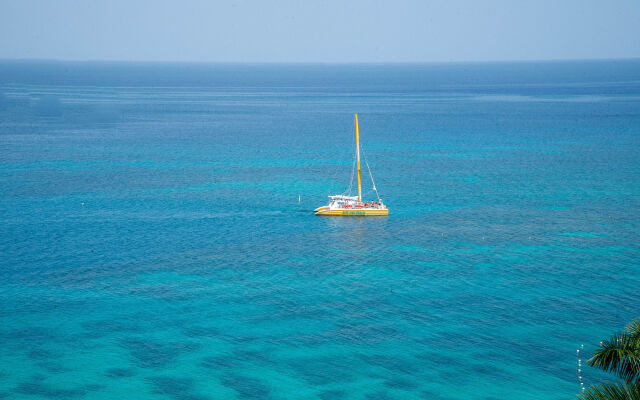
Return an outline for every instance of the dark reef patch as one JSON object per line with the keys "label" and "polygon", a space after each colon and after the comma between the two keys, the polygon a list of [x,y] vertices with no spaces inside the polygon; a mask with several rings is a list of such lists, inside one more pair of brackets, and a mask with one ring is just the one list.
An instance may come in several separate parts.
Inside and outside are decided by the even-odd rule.
{"label": "dark reef patch", "polygon": [[28,395],[40,396],[51,399],[64,399],[75,398],[83,396],[87,393],[87,390],[79,388],[67,389],[55,388],[45,384],[39,380],[33,380],[35,381],[26,382],[21,384],[13,390],[17,393]]}
{"label": "dark reef patch", "polygon": [[385,355],[365,355],[361,357],[367,364],[384,368],[398,374],[412,374],[417,372],[417,368],[414,361],[395,356]]}
{"label": "dark reef patch", "polygon": [[401,377],[395,376],[396,377],[386,378],[385,383],[388,387],[399,390],[410,391],[415,390],[418,386],[418,384],[412,380]]}
{"label": "dark reef patch", "polygon": [[33,348],[29,351],[26,353],[27,357],[28,357],[33,360],[44,360],[52,358],[56,356],[56,353],[52,352],[52,351],[37,347],[38,348]]}
{"label": "dark reef patch", "polygon": [[37,366],[45,370],[50,373],[55,374],[67,372],[72,371],[72,369],[64,366],[64,365],[58,362],[47,359],[47,360],[40,361],[36,363]]}
{"label": "dark reef patch", "polygon": [[351,376],[347,371],[351,371],[349,360],[337,358],[313,358],[295,359],[287,362],[287,366],[293,370],[296,375],[300,375],[305,380],[314,385],[321,385],[338,382],[347,382],[351,380]]}
{"label": "dark reef patch", "polygon": [[257,379],[240,375],[231,374],[223,376],[222,380],[222,384],[236,391],[241,399],[267,399],[271,398],[269,388]]}
{"label": "dark reef patch", "polygon": [[444,397],[427,390],[422,390],[421,393],[421,397],[425,399],[434,400],[455,400],[452,398],[448,397]]}
{"label": "dark reef patch", "polygon": [[106,320],[99,320],[89,321],[82,323],[82,327],[86,330],[85,336],[89,338],[100,338],[113,333],[124,332],[132,333],[142,331],[138,324],[138,323],[133,320],[125,321],[123,320],[110,319]]}
{"label": "dark reef patch", "polygon": [[162,376],[158,376],[149,378],[147,379],[154,385],[153,394],[167,395],[176,400],[205,400],[210,398],[193,393],[193,381],[190,379],[176,377]]}
{"label": "dark reef patch", "polygon": [[44,343],[49,342],[60,341],[65,337],[50,329],[37,326],[30,326],[32,327],[27,327],[5,331],[0,331],[0,338],[4,339],[6,342],[25,343],[33,344],[34,343]]}
{"label": "dark reef patch", "polygon": [[101,384],[94,383],[92,384],[88,384],[84,386],[85,390],[90,392],[102,390],[107,387],[106,386]]}
{"label": "dark reef patch", "polygon": [[215,327],[192,326],[183,329],[183,333],[188,337],[193,338],[211,338],[220,336],[220,330]]}
{"label": "dark reef patch", "polygon": [[451,367],[461,367],[465,365],[460,359],[444,355],[440,353],[431,352],[429,353],[425,353],[417,354],[416,357],[421,361],[419,362],[427,363],[426,367],[431,368],[435,367],[439,365],[447,365]]}
{"label": "dark reef patch", "polygon": [[514,376],[503,370],[487,365],[482,364],[478,364],[471,367],[472,375],[477,376],[491,377],[492,379],[496,379],[502,381],[509,381],[515,378]]}
{"label": "dark reef patch", "polygon": [[263,364],[268,363],[268,358],[263,353],[246,349],[235,349],[229,353],[207,357],[202,360],[201,365],[207,369],[216,370],[221,370],[231,368],[236,368],[240,364],[244,363]]}
{"label": "dark reef patch", "polygon": [[264,353],[256,351],[246,349],[242,348],[237,348],[232,351],[232,358],[240,362],[263,363],[268,361],[268,357]]}
{"label": "dark reef patch", "polygon": [[180,342],[162,343],[137,339],[127,339],[122,342],[122,346],[129,351],[136,362],[140,367],[147,368],[157,368],[165,366],[171,363],[181,355],[196,350],[200,345],[192,342]]}
{"label": "dark reef patch", "polygon": [[325,335],[332,337],[336,340],[341,342],[357,344],[374,344],[384,340],[389,340],[394,338],[398,338],[402,335],[400,331],[390,324],[377,324],[353,323],[341,322],[336,324],[336,328],[325,333]]}
{"label": "dark reef patch", "polygon": [[380,392],[370,393],[366,395],[366,399],[373,400],[384,400],[399,399],[396,397],[392,396],[389,392],[383,391],[378,391]]}
{"label": "dark reef patch", "polygon": [[112,368],[105,371],[105,375],[112,378],[125,378],[130,377],[135,375],[135,373],[132,369],[122,368]]}
{"label": "dark reef patch", "polygon": [[211,356],[203,359],[200,365],[208,369],[213,370],[223,370],[236,367],[237,363],[235,360],[228,356]]}
{"label": "dark reef patch", "polygon": [[336,390],[327,390],[329,391],[324,391],[319,394],[319,398],[322,400],[330,400],[341,399],[346,397],[346,393],[342,391]]}

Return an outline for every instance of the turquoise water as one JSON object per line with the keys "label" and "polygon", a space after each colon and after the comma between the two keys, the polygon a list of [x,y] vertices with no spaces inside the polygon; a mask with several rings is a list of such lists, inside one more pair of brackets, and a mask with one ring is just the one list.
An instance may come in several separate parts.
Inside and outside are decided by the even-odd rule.
{"label": "turquoise water", "polygon": [[[640,61],[563,63],[305,66],[58,63],[0,62],[0,339],[0,399],[102,399],[569,399],[580,391],[575,348],[584,343],[585,352],[640,313]],[[309,212],[348,187],[353,155],[353,112],[359,112],[363,147],[381,196],[392,211],[388,218],[320,218]],[[588,368],[583,375],[586,385],[603,378]],[[370,182],[363,189],[373,199]]]}

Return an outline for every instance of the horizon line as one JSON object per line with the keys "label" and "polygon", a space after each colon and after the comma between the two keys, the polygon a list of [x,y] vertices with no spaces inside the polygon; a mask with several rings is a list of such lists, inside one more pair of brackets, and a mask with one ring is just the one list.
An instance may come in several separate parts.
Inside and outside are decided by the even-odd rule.
{"label": "horizon line", "polygon": [[640,56],[636,57],[578,58],[554,59],[515,59],[493,60],[465,60],[433,61],[332,61],[328,62],[324,61],[195,61],[155,60],[119,60],[97,59],[66,59],[44,58],[0,58],[0,63],[24,62],[27,63],[66,63],[89,64],[93,63],[116,64],[160,64],[193,65],[299,65],[325,65],[329,66],[336,65],[415,65],[438,64],[465,64],[534,63],[573,62],[623,61],[640,61]]}

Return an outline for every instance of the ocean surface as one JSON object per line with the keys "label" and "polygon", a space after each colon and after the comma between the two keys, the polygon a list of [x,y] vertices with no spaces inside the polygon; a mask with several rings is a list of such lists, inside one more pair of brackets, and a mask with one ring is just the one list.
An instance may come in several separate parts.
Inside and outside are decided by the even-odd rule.
{"label": "ocean surface", "polygon": [[[400,65],[244,65],[0,62],[0,398],[15,399],[485,399],[570,399],[580,392],[576,350],[583,343],[583,363],[599,342],[640,314],[640,61]],[[315,217],[312,210],[349,187],[354,149],[354,121],[358,112],[363,149],[381,197],[391,210],[389,217],[361,218]],[[581,372],[586,386],[606,377],[587,367]],[[366,198],[376,199],[363,166]]]}

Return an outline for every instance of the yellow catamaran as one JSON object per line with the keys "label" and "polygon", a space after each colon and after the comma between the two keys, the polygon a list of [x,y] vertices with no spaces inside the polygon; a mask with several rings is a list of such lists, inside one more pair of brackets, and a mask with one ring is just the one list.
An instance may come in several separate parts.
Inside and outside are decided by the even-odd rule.
{"label": "yellow catamaran", "polygon": [[314,210],[315,215],[332,216],[385,216],[389,214],[389,210],[383,203],[379,197],[369,168],[369,172],[372,182],[373,188],[377,197],[377,201],[362,201],[362,194],[360,156],[359,134],[358,125],[358,115],[355,113],[356,143],[356,158],[358,191],[358,196],[338,195],[329,195],[330,201],[328,205],[318,208]]}

